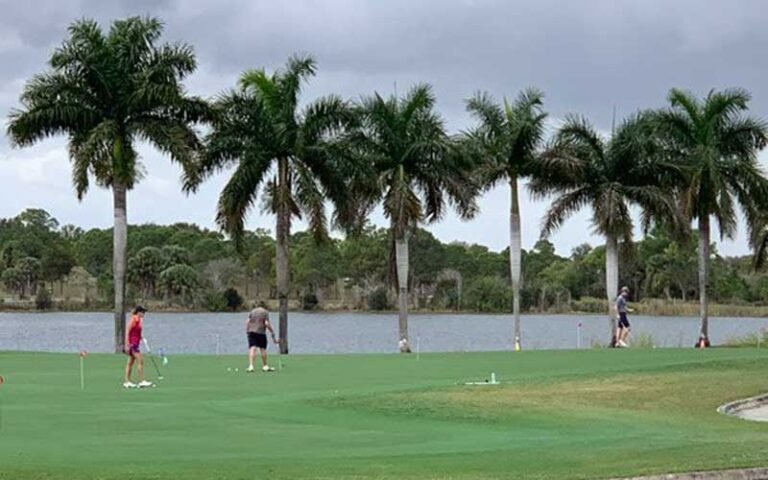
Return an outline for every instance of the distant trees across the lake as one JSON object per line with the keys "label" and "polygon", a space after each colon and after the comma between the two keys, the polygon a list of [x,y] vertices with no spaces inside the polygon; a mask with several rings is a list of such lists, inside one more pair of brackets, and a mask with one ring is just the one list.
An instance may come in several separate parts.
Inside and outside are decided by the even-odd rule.
{"label": "distant trees across the lake", "polygon": [[[257,298],[276,301],[274,237],[265,229],[245,233],[240,252],[223,234],[184,222],[171,225],[130,225],[128,229],[128,299],[160,307],[223,311],[240,310]],[[0,272],[2,297],[11,305],[24,298],[31,309],[44,289],[45,293],[38,303],[44,307],[111,307],[112,229],[87,229],[61,224],[44,210],[26,210],[13,218],[0,219]],[[379,310],[395,308],[397,296],[390,279],[388,251],[392,239],[387,229],[367,225],[357,236],[319,241],[308,231],[291,235],[290,290],[289,300],[294,308]],[[512,300],[508,250],[494,251],[481,245],[458,242],[442,243],[426,230],[418,229],[410,242],[411,266],[408,284],[411,309],[449,311],[510,312]],[[526,280],[521,287],[521,308],[523,312],[568,311],[574,308],[602,311],[605,279],[605,248],[583,244],[568,252],[556,252],[552,243],[542,239],[531,249],[522,251],[522,270]],[[696,232],[676,241],[663,229],[657,227],[625,253],[620,283],[631,286],[634,301],[652,298],[688,300],[695,299],[698,292]],[[715,254],[711,264],[711,294],[714,302],[763,305],[768,303],[768,275],[753,271],[750,257],[725,257]]]}

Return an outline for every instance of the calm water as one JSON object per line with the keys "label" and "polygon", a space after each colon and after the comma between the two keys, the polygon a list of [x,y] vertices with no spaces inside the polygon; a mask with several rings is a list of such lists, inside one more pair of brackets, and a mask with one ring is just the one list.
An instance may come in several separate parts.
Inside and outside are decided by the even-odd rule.
{"label": "calm water", "polygon": [[[111,352],[113,318],[110,313],[13,313],[0,313],[0,350],[16,350],[72,352],[82,349],[94,352]],[[397,351],[397,316],[391,314],[346,313],[291,313],[289,317],[291,353],[350,353],[393,352]],[[193,314],[165,313],[151,313],[146,316],[144,332],[154,349],[161,347],[170,353],[204,353],[241,353],[245,347],[244,314],[197,313]],[[410,331],[413,348],[418,343],[421,351],[472,351],[509,349],[511,345],[512,316],[502,315],[413,314],[410,318]],[[553,349],[576,348],[579,341],[581,348],[587,348],[594,342],[606,343],[607,319],[598,315],[523,315],[522,320],[523,347],[529,349]],[[698,335],[698,319],[691,317],[666,317],[632,316],[633,331],[630,341],[642,334],[652,335],[655,345],[672,347],[693,345]],[[731,337],[743,336],[768,327],[768,319],[748,318],[713,318],[710,322],[710,335],[714,345]],[[271,317],[276,324],[276,313]]]}

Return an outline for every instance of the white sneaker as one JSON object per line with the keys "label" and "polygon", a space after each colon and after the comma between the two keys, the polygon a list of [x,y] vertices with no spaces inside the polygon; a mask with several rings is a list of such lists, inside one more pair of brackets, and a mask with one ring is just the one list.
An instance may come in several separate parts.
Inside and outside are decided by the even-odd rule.
{"label": "white sneaker", "polygon": [[253,366],[249,366],[246,370],[246,372],[251,373],[255,371],[254,367]]}
{"label": "white sneaker", "polygon": [[620,340],[617,342],[619,346],[625,348],[629,346],[622,340]]}
{"label": "white sneaker", "polygon": [[143,381],[142,381],[138,384],[138,388],[142,388],[153,387],[154,385],[153,383],[145,380]]}
{"label": "white sneaker", "polygon": [[274,368],[267,365],[266,365],[262,367],[262,371],[265,372],[272,372],[276,370]]}
{"label": "white sneaker", "polygon": [[131,382],[124,382],[123,384],[123,388],[129,389],[130,388],[137,388],[137,385]]}

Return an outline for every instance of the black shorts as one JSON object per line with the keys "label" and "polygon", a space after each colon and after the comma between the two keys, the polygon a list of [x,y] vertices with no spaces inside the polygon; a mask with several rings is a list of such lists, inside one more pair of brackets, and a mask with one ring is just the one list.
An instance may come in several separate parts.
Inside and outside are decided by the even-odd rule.
{"label": "black shorts", "polygon": [[249,348],[258,347],[256,348],[267,349],[267,338],[266,334],[262,334],[253,332],[248,332],[247,334],[248,340],[248,344]]}
{"label": "black shorts", "polygon": [[619,315],[619,320],[618,324],[619,328],[630,328],[630,324],[627,318],[627,316],[626,312],[620,312]]}

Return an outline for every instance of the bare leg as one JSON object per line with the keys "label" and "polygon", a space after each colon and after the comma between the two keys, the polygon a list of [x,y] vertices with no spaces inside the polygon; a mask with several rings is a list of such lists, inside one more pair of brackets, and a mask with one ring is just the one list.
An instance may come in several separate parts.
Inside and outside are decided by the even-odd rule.
{"label": "bare leg", "polygon": [[250,347],[249,350],[249,356],[248,354],[249,360],[249,369],[253,369],[254,367],[254,362],[256,355],[256,347]]}
{"label": "bare leg", "polygon": [[268,366],[267,359],[267,349],[260,349],[261,357],[263,366]]}
{"label": "bare leg", "polygon": [[131,377],[132,367],[134,363],[134,359],[132,355],[128,358],[125,369],[125,375],[124,382],[131,382]]}
{"label": "bare leg", "polygon": [[143,357],[141,353],[135,353],[136,357],[138,361],[137,370],[138,374],[139,382],[143,382],[145,380],[144,373],[144,364]]}

